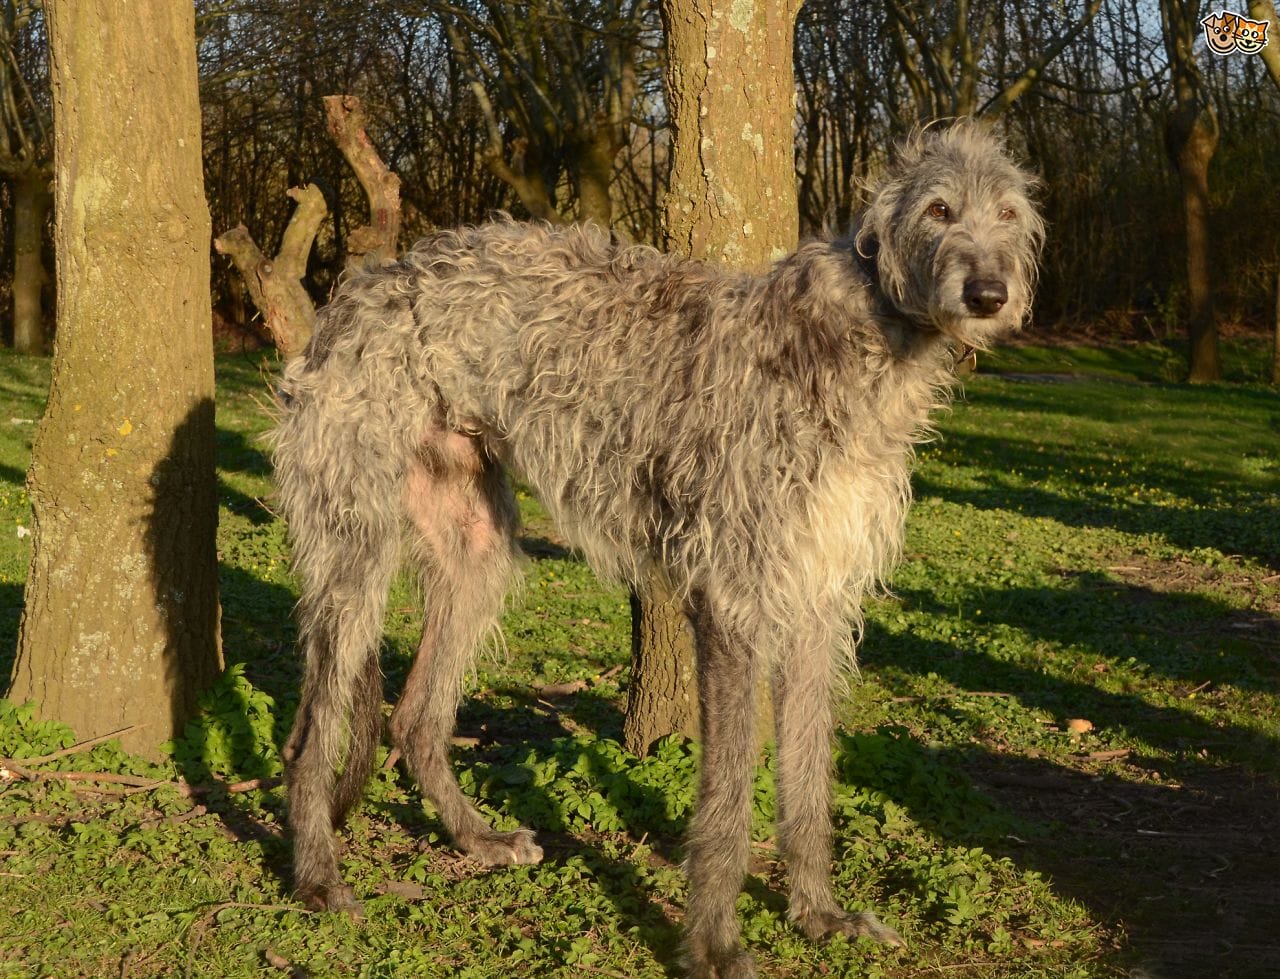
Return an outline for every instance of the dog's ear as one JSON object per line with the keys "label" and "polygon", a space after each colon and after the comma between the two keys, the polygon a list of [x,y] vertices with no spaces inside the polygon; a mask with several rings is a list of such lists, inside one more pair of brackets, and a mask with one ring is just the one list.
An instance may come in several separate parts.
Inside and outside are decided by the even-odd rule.
{"label": "dog's ear", "polygon": [[892,302],[901,303],[905,289],[905,271],[895,259],[896,252],[893,239],[893,230],[902,189],[896,180],[888,180],[876,187],[866,208],[859,217],[854,235],[854,248],[859,256],[875,262],[880,289]]}
{"label": "dog's ear", "polygon": [[855,227],[853,239],[854,248],[858,256],[866,260],[872,261],[876,258],[879,250],[879,239],[876,233],[866,220],[866,214],[859,216],[858,222]]}

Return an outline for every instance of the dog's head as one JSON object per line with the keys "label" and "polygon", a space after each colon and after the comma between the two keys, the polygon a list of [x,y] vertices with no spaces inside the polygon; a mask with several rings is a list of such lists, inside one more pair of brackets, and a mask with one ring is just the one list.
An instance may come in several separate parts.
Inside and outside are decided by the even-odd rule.
{"label": "dog's head", "polygon": [[1019,328],[1030,310],[1045,227],[1030,195],[1036,180],[1011,160],[1002,142],[974,120],[960,120],[946,127],[932,127],[917,133],[899,145],[885,173],[872,189],[869,203],[857,220],[854,242],[859,254],[874,262],[880,289],[894,308],[922,327],[934,328],[961,344],[983,348],[999,335]]}

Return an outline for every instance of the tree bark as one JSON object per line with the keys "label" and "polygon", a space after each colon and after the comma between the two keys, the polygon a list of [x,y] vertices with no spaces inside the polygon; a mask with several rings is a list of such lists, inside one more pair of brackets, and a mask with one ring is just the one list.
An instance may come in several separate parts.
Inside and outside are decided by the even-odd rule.
{"label": "tree bark", "polygon": [[1271,382],[1280,386],[1280,265],[1278,265],[1276,279],[1276,289],[1275,312],[1273,327],[1273,345],[1271,371]]}
{"label": "tree bark", "polygon": [[203,193],[193,7],[164,0],[47,0],[55,131],[55,225],[58,320],[49,403],[37,433],[28,485],[34,513],[34,544],[11,698],[36,701],[41,715],[71,723],[84,738],[137,724],[124,747],[155,755],[195,711],[198,693],[221,669],[216,547],[213,372],[208,247],[211,227]]}
{"label": "tree bark", "polygon": [[1189,380],[1195,383],[1221,380],[1222,367],[1213,307],[1209,187],[1208,172],[1210,162],[1218,142],[1218,128],[1211,109],[1205,106],[1185,128],[1178,122],[1174,123],[1178,143],[1176,160],[1181,187],[1186,231],[1188,290]]}
{"label": "tree bark", "polygon": [[662,11],[667,34],[668,64],[667,86],[672,133],[671,187],[665,206],[667,248],[698,258],[720,260],[739,267],[760,266],[789,252],[795,245],[799,230],[794,154],[795,99],[792,42],[795,20],[801,4],[795,0],[747,3],[724,0],[663,0]]}
{"label": "tree bark", "polygon": [[657,740],[674,732],[693,738],[697,733],[698,713],[693,632],[681,605],[660,575],[652,574],[643,586],[644,597],[631,594],[632,632],[632,665],[623,729],[623,745],[635,755],[645,754]]}
{"label": "tree bark", "polygon": [[1208,170],[1219,139],[1218,123],[1195,58],[1195,48],[1201,32],[1198,17],[1198,5],[1185,0],[1161,0],[1162,25],[1175,99],[1166,130],[1170,154],[1179,175],[1186,232],[1189,314],[1189,381],[1198,382],[1221,380],[1222,372],[1217,332],[1213,312],[1209,189]]}
{"label": "tree bark", "polygon": [[33,168],[13,178],[11,185],[13,194],[13,243],[14,251],[13,310],[14,349],[29,354],[44,354],[47,342],[41,293],[49,278],[43,259],[43,230],[52,200],[49,190],[50,172],[44,168]]}
{"label": "tree bark", "polygon": [[[795,97],[792,42],[799,0],[747,3],[724,0],[662,0],[668,55],[667,88],[672,130],[672,185],[665,204],[667,246],[673,252],[743,268],[760,268],[793,250],[797,242],[799,222],[794,155]],[[696,734],[696,695],[692,633],[664,581],[655,574],[640,586],[633,608],[633,662],[623,739],[629,751],[645,753],[657,738],[670,733]],[[768,728],[768,697],[761,696],[761,733]]]}
{"label": "tree bark", "polygon": [[1280,19],[1273,0],[1249,0],[1250,19],[1268,22],[1267,43],[1257,54],[1263,61],[1271,78],[1276,85],[1280,87]]}

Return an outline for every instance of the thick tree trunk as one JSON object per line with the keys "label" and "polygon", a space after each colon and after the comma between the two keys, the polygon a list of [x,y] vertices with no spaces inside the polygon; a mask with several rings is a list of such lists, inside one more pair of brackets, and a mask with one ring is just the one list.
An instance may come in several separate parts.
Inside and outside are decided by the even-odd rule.
{"label": "thick tree trunk", "polygon": [[592,222],[604,228],[610,227],[612,220],[612,204],[611,191],[613,179],[613,161],[619,149],[607,133],[602,131],[595,134],[595,138],[578,148],[576,171],[577,177],[578,215],[579,221]]}
{"label": "thick tree trunk", "polygon": [[1280,386],[1280,267],[1277,268],[1276,285],[1275,316],[1273,326],[1273,346],[1271,372],[1271,382]]}
{"label": "thick tree trunk", "polygon": [[40,714],[70,722],[85,738],[135,724],[143,726],[125,739],[126,748],[152,753],[181,730],[195,709],[197,693],[221,670],[217,579],[213,377],[208,255],[209,217],[203,195],[193,7],[164,0],[47,0],[55,137],[55,222],[58,319],[50,400],[38,432],[28,481],[34,514],[34,546],[11,698],[38,701]]}
{"label": "thick tree trunk", "polygon": [[1222,379],[1222,367],[1213,307],[1208,169],[1218,141],[1218,130],[1210,109],[1200,110],[1189,124],[1175,126],[1178,143],[1176,156],[1182,195],[1186,232],[1189,315],[1189,381],[1208,382]]}
{"label": "thick tree trunk", "polygon": [[1273,0],[1250,0],[1249,7],[1251,19],[1268,21],[1268,42],[1257,54],[1263,61],[1271,78],[1280,87],[1280,19]]}
{"label": "thick tree trunk", "polygon": [[50,173],[46,170],[34,169],[17,176],[12,182],[13,200],[14,252],[13,309],[14,349],[31,354],[44,354],[47,341],[41,293],[49,278],[43,259],[43,230],[52,200],[49,190]]}
{"label": "thick tree trunk", "polygon": [[[798,0],[777,0],[747,4],[725,0],[662,0],[668,55],[667,88],[673,135],[671,187],[665,206],[667,245],[673,252],[747,268],[763,266],[795,248],[799,225],[794,157],[795,96],[792,55]],[[629,751],[645,753],[657,738],[672,732],[696,734],[696,694],[691,631],[678,605],[672,601],[664,582],[653,575],[632,604],[638,610],[624,739]],[[768,729],[768,697],[760,697],[761,733]]]}
{"label": "thick tree trunk", "polygon": [[698,258],[722,260],[741,267],[761,266],[795,248],[799,225],[794,156],[795,101],[792,41],[799,0],[745,3],[728,0],[663,0],[662,11],[667,34],[668,62],[667,87],[672,130],[672,175],[665,215],[668,248]]}
{"label": "thick tree trunk", "polygon": [[1189,381],[1205,382],[1221,379],[1222,371],[1213,311],[1210,237],[1209,166],[1219,140],[1219,126],[1195,57],[1200,36],[1199,5],[1188,0],[1162,0],[1160,7],[1165,46],[1168,56],[1175,103],[1168,120],[1166,134],[1168,149],[1180,181],[1186,231],[1189,312]]}
{"label": "thick tree trunk", "polygon": [[623,725],[623,744],[633,754],[645,754],[658,739],[675,732],[691,737],[697,734],[698,721],[693,632],[682,607],[672,595],[666,582],[655,574],[645,583],[643,598],[633,592],[631,599],[632,625],[632,663],[627,705]]}

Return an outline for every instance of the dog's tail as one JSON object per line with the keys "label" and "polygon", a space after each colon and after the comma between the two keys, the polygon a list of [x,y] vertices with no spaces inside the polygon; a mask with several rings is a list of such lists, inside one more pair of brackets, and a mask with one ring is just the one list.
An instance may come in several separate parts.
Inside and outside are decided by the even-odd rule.
{"label": "dog's tail", "polygon": [[287,365],[282,385],[283,416],[272,437],[278,504],[288,525],[293,563],[302,587],[298,613],[300,647],[305,657],[303,700],[311,719],[306,737],[319,739],[326,759],[341,768],[350,729],[355,692],[361,676],[376,666],[388,588],[398,563],[403,517],[401,493],[413,445],[414,423],[394,414],[399,387],[407,383],[402,344],[412,330],[410,306],[391,295],[395,278],[373,272],[354,290],[351,283],[320,315],[311,344]]}

